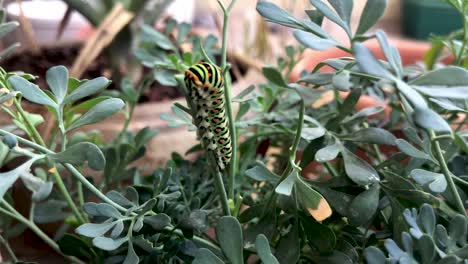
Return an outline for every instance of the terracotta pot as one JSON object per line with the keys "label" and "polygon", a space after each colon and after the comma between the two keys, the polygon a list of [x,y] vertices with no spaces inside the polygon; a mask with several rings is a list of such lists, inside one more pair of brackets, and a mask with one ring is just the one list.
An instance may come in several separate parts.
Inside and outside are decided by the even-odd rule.
{"label": "terracotta pot", "polygon": [[[350,54],[337,48],[333,48],[325,51],[314,51],[309,49],[305,51],[303,58],[296,66],[291,75],[290,81],[294,81],[298,79],[301,71],[305,70],[310,71],[318,64],[328,59],[353,56]],[[431,47],[430,43],[399,38],[390,38],[389,40],[390,44],[396,47],[400,53],[403,65],[410,65],[423,60],[425,54]],[[379,59],[386,60],[386,59],[376,39],[364,42],[365,46]],[[442,62],[448,63],[453,59],[451,58],[447,58]],[[331,71],[331,69],[323,68],[323,72]]]}

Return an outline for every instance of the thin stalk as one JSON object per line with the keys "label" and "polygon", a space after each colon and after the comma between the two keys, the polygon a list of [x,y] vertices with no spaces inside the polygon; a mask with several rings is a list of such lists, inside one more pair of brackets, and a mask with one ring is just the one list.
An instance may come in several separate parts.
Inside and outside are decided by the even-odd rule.
{"label": "thin stalk", "polygon": [[466,181],[455,175],[452,175],[452,178],[457,182],[460,184],[467,186],[468,186],[468,181]]}
{"label": "thin stalk", "polygon": [[287,166],[280,177],[280,178],[276,183],[268,199],[267,206],[266,208],[270,208],[276,196],[276,192],[274,191],[279,184],[286,178],[294,167],[298,167],[295,164],[296,154],[300,141],[304,122],[305,108],[304,100],[302,99],[301,98],[300,103],[298,126],[292,146],[289,149],[289,161]]}
{"label": "thin stalk", "polygon": [[430,139],[436,154],[436,158],[438,161],[439,165],[441,168],[447,182],[449,186],[450,191],[455,199],[455,202],[458,209],[465,217],[468,216],[460,196],[456,188],[456,186],[451,176],[451,173],[448,168],[440,146],[439,142],[435,140],[436,136],[435,132],[433,130],[429,130]]}
{"label": "thin stalk", "polygon": [[[299,117],[298,121],[298,125],[293,143],[293,144],[290,148],[290,154],[289,152],[290,160],[290,161],[295,162],[296,155],[298,146],[299,146],[300,140],[301,138],[304,121],[305,109],[305,104],[303,99],[301,97],[300,102]],[[298,92],[299,96],[301,95]]]}
{"label": "thin stalk", "polygon": [[62,253],[57,243],[49,237],[39,228],[32,222],[23,216],[17,211],[8,203],[4,200],[2,198],[1,204],[7,208],[7,210],[0,208],[0,212],[4,213],[9,211],[9,215],[25,225],[29,228],[47,244],[53,249],[61,255],[69,260],[73,263],[85,264],[86,263],[74,257],[68,256]]}
{"label": "thin stalk", "polygon": [[3,244],[8,254],[10,255],[11,259],[14,263],[18,262],[18,258],[16,256],[14,252],[11,248],[7,240],[1,235],[0,236],[0,243]]}
{"label": "thin stalk", "polygon": [[[58,172],[54,171],[53,174],[55,181],[66,201],[68,205],[71,209],[73,213],[78,220],[83,223],[84,219],[80,212],[73,201],[63,181]],[[14,102],[16,109],[23,119],[24,123],[26,127],[32,135],[34,141],[40,145],[45,149],[46,144],[45,143],[37,130],[34,126],[30,121],[18,100],[15,98]],[[64,136],[65,139],[62,139],[62,149],[64,148],[63,144],[66,144],[66,137]],[[16,139],[20,138],[15,135]],[[14,135],[11,132],[10,135]],[[21,142],[20,140],[17,141]]]}
{"label": "thin stalk", "polygon": [[339,175],[335,168],[328,162],[325,162],[323,163],[326,168],[332,176],[334,178],[339,177]]}
{"label": "thin stalk", "polygon": [[81,207],[83,207],[84,203],[84,197],[82,184],[81,182],[77,182],[77,186],[78,200]]}
{"label": "thin stalk", "polygon": [[[463,35],[463,39],[462,44],[460,49],[459,54],[454,54],[456,55],[456,59],[455,64],[456,65],[462,66],[462,62],[463,54],[465,53],[465,49],[468,44],[468,21],[465,21],[464,22]],[[462,14],[465,20],[466,15],[464,14]],[[462,8],[464,8],[463,6]]]}
{"label": "thin stalk", "polygon": [[[70,171],[73,176],[77,178],[80,182],[94,194],[103,201],[113,206],[117,209],[123,212],[127,212],[128,210],[121,206],[117,204],[103,194],[93,185],[75,168],[69,164],[63,165]],[[56,154],[50,150],[35,143],[17,136],[16,135],[2,129],[0,129],[0,135],[10,135],[16,137],[17,141],[22,144],[34,149],[40,152],[47,154]],[[214,250],[221,253],[221,250],[214,244],[199,237],[195,236],[192,239],[200,244],[204,245],[206,247]],[[6,210],[0,208],[0,212],[1,212],[14,218],[16,218],[15,215]],[[174,233],[182,237],[184,236],[181,230],[175,230]],[[133,211],[132,215],[137,215]]]}
{"label": "thin stalk", "polygon": [[127,209],[126,209],[113,201],[105,195],[83,176],[73,165],[69,164],[63,164],[68,171],[89,190],[100,199],[105,202],[113,206],[117,209],[123,212],[127,212]]}
{"label": "thin stalk", "polygon": [[146,88],[148,88],[151,83],[151,81],[150,81],[152,77],[146,76],[141,82],[138,87],[137,90],[137,98],[135,98],[135,102],[133,102],[130,104],[130,108],[128,116],[125,120],[124,126],[122,130],[121,134],[126,131],[128,130],[129,125],[134,113],[134,111],[142,93]]}
{"label": "thin stalk", "polygon": [[[66,169],[78,180],[87,188],[94,194],[99,198],[107,203],[108,203],[120,210],[124,212],[128,210],[114,202],[102,193],[91,183],[73,166],[70,164],[63,164]],[[35,143],[20,137],[14,134],[4,130],[0,128],[0,135],[7,135],[14,136],[18,142],[24,145],[34,149],[45,154],[56,154],[56,153],[46,148]]]}
{"label": "thin stalk", "polygon": [[70,207],[74,215],[77,219],[80,224],[87,222],[76,205],[69,194],[68,190],[65,185],[59,174],[55,171],[52,174],[56,184],[60,191],[63,195],[65,200]]}
{"label": "thin stalk", "polygon": [[214,178],[215,186],[219,194],[221,203],[224,213],[224,215],[229,216],[231,215],[229,205],[229,203],[226,191],[223,180],[223,176],[217,165],[217,163],[214,157],[215,156],[210,154],[212,153],[209,153],[213,166],[215,169],[215,173]]}
{"label": "thin stalk", "polygon": [[227,115],[229,122],[229,126],[232,150],[231,163],[229,167],[228,188],[228,194],[230,199],[234,201],[235,197],[235,176],[237,172],[238,163],[237,150],[237,131],[235,125],[235,119],[233,111],[232,103],[231,86],[231,81],[227,65],[227,40],[228,24],[230,12],[236,0],[232,0],[227,9],[224,5],[222,1],[218,0],[218,2],[223,12],[223,31],[222,36],[221,59],[221,68],[223,72],[223,76],[225,88],[225,104]]}
{"label": "thin stalk", "polygon": [[42,138],[35,127],[34,126],[30,121],[26,114],[26,113],[22,108],[21,104],[20,104],[18,99],[14,99],[14,103],[15,107],[22,118],[27,129],[30,134],[31,132],[32,140],[35,142],[43,146],[45,146],[46,145]]}

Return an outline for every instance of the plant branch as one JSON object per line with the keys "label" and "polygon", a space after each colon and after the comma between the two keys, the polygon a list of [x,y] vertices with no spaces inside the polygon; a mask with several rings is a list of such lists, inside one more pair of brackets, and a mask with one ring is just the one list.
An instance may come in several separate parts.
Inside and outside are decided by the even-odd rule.
{"label": "plant branch", "polygon": [[[45,143],[39,133],[35,127],[31,122],[28,117],[26,113],[23,109],[18,99],[15,99],[14,102],[16,108],[18,112],[22,118],[26,127],[31,135],[33,140],[43,148],[43,150],[48,150]],[[68,205],[79,222],[84,223],[84,217],[83,217],[73,201],[61,177],[55,169],[52,173],[55,181],[60,190]],[[66,144],[66,137],[64,133],[62,133],[63,137],[62,142],[62,149],[64,149],[64,144]],[[17,141],[21,142],[20,137],[15,136],[19,140]],[[10,135],[14,135],[11,132]],[[40,151],[44,153],[48,152]]]}
{"label": "plant branch", "polygon": [[73,263],[85,264],[86,263],[74,257],[68,256],[61,252],[61,251],[57,243],[49,237],[39,228],[34,223],[30,221],[13,208],[9,203],[2,199],[0,203],[8,209],[6,209],[0,208],[0,212],[8,215],[14,218],[25,225],[29,228],[47,244],[53,249],[61,255],[69,260]]}
{"label": "plant branch", "polygon": [[229,205],[228,199],[225,187],[223,182],[223,178],[222,174],[217,165],[217,161],[215,160],[214,155],[211,155],[211,153],[209,153],[211,157],[212,163],[215,168],[215,172],[214,179],[215,185],[220,197],[221,204],[224,212],[224,215],[229,216],[231,215]]}
{"label": "plant branch", "polygon": [[137,91],[137,96],[135,99],[135,101],[130,104],[130,108],[128,116],[125,120],[124,126],[122,130],[121,134],[126,131],[128,130],[129,125],[134,113],[134,111],[143,91],[145,90],[151,85],[153,76],[148,75],[144,77],[144,78],[138,86]]}
{"label": "plant branch", "polygon": [[224,5],[222,1],[218,0],[218,4],[219,4],[223,12],[223,31],[222,36],[221,59],[221,68],[223,72],[223,76],[225,89],[225,104],[227,115],[229,122],[229,126],[232,150],[232,154],[231,161],[229,166],[228,189],[229,187],[228,196],[233,202],[235,198],[235,178],[237,171],[238,164],[237,149],[237,131],[235,125],[235,119],[233,111],[232,103],[231,86],[231,80],[229,74],[227,63],[227,49],[228,25],[230,12],[234,5],[237,0],[232,0],[227,8]]}
{"label": "plant branch", "polygon": [[[102,193],[91,183],[71,164],[63,164],[66,169],[78,180],[87,188],[94,194],[99,198],[107,203],[108,203],[120,210],[124,212],[128,210],[114,202]],[[4,130],[0,128],[0,135],[9,135],[15,137],[19,143],[34,149],[45,154],[56,154],[56,153],[46,148],[28,140],[22,138],[14,134]]]}
{"label": "plant branch", "polygon": [[18,259],[13,251],[10,246],[7,240],[1,235],[0,236],[0,243],[3,244],[8,254],[10,255],[11,259],[14,263],[18,262]]}
{"label": "plant branch", "polygon": [[431,143],[436,153],[436,158],[441,168],[447,182],[449,186],[450,191],[455,199],[456,206],[460,213],[464,215],[465,217],[468,216],[460,196],[456,188],[456,186],[452,178],[451,173],[448,168],[441,148],[439,142],[435,140],[436,136],[435,132],[433,130],[429,130],[430,140],[431,138]]}
{"label": "plant branch", "polygon": [[[125,213],[129,210],[121,206],[116,203],[103,194],[93,185],[73,166],[69,164],[63,164],[71,173],[75,177],[87,188],[94,194],[103,201],[113,206],[120,211]],[[54,152],[48,149],[28,140],[22,138],[0,128],[0,135],[10,135],[16,138],[18,142],[35,150],[47,154],[54,154]],[[214,244],[199,237],[195,236],[193,238],[194,241],[218,252],[222,251]],[[16,218],[15,215],[1,208],[0,207],[0,212],[4,213],[12,217]],[[182,237],[184,236],[181,230],[176,230],[173,232]],[[133,211],[132,215],[137,215]],[[169,231],[172,229],[168,228],[167,230]]]}

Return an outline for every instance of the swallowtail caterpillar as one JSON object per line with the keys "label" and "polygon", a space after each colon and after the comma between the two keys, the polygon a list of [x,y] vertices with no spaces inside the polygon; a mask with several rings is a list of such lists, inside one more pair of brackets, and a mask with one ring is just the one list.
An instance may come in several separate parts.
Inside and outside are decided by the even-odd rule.
{"label": "swallowtail caterpillar", "polygon": [[201,62],[192,66],[185,71],[185,83],[189,93],[190,98],[193,103],[195,116],[194,123],[197,128],[197,134],[202,143],[203,147],[214,152],[217,162],[218,167],[223,171],[229,163],[232,155],[232,151],[229,127],[225,112],[224,87],[221,70],[216,66],[206,62]]}

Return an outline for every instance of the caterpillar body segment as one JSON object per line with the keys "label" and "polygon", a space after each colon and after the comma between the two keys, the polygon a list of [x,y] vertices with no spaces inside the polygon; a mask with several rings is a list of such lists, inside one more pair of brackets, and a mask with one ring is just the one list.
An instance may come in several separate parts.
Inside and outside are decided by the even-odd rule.
{"label": "caterpillar body segment", "polygon": [[205,149],[213,151],[217,160],[218,167],[222,170],[229,164],[232,153],[230,134],[228,123],[225,112],[224,103],[224,85],[220,69],[214,65],[205,62],[201,62],[190,67],[185,73],[185,83],[191,99],[194,103],[195,116],[194,123],[197,128],[197,134]]}

